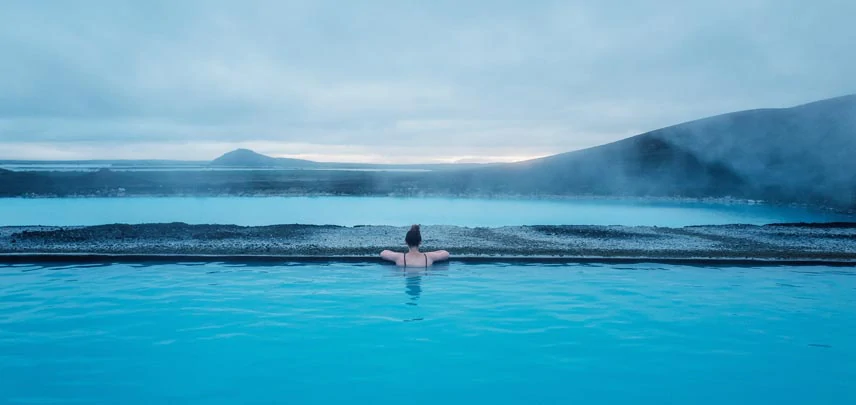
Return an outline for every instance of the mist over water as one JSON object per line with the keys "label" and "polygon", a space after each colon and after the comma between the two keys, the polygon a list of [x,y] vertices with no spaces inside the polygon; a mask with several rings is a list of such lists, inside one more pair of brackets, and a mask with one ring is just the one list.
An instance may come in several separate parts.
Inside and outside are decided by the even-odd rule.
{"label": "mist over water", "polygon": [[744,181],[754,192],[796,200],[818,200],[841,206],[856,206],[856,160],[852,156],[856,148],[856,94],[785,109],[752,110],[705,119],[661,131],[656,136],[695,154],[704,162],[719,163]]}
{"label": "mist over water", "polygon": [[[660,129],[597,147],[516,163],[482,165],[377,165],[312,162],[306,160],[275,158],[240,148],[210,162],[149,162],[113,162],[118,165],[87,172],[41,171],[0,171],[0,197],[32,196],[220,196],[224,195],[297,196],[339,195],[355,196],[554,197],[574,197],[716,199],[761,200],[778,204],[796,203],[851,211],[856,209],[856,160],[849,155],[856,149],[856,94],[790,108],[743,111],[716,116]],[[45,168],[44,164],[29,167]]]}
{"label": "mist over water", "polygon": [[856,161],[851,155],[856,149],[856,94],[785,109],[752,110],[721,115],[664,128],[609,144],[520,163],[466,171],[452,179],[444,179],[441,174],[434,174],[434,182],[425,181],[431,186],[452,184],[455,191],[472,190],[503,193],[656,197],[704,197],[764,200],[785,203],[793,202],[845,209],[856,209]]}

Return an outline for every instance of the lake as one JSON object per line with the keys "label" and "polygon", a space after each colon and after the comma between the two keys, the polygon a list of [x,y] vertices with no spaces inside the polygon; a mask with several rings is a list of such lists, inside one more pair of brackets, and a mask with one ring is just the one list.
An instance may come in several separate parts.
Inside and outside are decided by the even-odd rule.
{"label": "lake", "polygon": [[742,204],[586,199],[545,200],[527,199],[400,198],[382,197],[221,197],[203,198],[181,197],[146,198],[106,198],[0,199],[0,226],[45,225],[50,226],[94,225],[114,223],[150,223],[183,222],[191,224],[206,224],[211,223],[256,226],[293,223],[343,225],[404,225],[419,223],[427,225],[496,226],[549,224],[659,226],[671,227],[741,223],[746,224],[763,224],[781,222],[812,222],[853,221],[855,217],[831,212],[810,210],[805,208]]}

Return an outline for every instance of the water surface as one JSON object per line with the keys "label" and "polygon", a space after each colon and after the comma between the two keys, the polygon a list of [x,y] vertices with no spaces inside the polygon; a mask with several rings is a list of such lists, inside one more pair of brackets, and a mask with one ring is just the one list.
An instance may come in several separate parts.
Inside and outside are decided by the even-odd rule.
{"label": "water surface", "polygon": [[181,404],[485,404],[856,404],[856,272],[851,268],[809,267],[720,268],[654,265],[450,265],[429,270],[404,272],[389,265],[332,264],[253,266],[213,264],[109,265],[47,267],[30,265],[0,267],[0,403]]}
{"label": "water surface", "polygon": [[47,225],[62,226],[119,223],[149,223],[182,222],[193,224],[221,223],[251,226],[290,223],[343,225],[406,225],[414,223],[472,226],[538,225],[549,224],[679,226],[741,223],[757,225],[778,222],[808,222],[853,221],[853,217],[801,208],[740,204],[569,199],[565,200],[360,197],[228,197],[206,198],[165,197],[161,198],[68,198],[46,199],[0,199],[0,225]]}

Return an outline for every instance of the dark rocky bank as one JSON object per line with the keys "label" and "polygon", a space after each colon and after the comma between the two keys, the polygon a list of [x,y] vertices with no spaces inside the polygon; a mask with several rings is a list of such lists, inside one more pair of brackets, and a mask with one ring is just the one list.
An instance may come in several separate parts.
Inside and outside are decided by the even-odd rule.
{"label": "dark rocky bank", "polygon": [[[678,228],[606,226],[516,226],[492,228],[469,228],[453,226],[427,226],[423,228],[424,249],[448,249],[455,257],[510,258],[625,259],[662,260],[739,260],[856,262],[856,223],[804,224],[698,226]],[[305,257],[374,257],[383,249],[402,249],[405,227],[367,226],[350,227],[303,225],[282,225],[258,227],[245,227],[229,225],[192,225],[173,223],[167,224],[124,225],[119,224],[89,227],[0,227],[0,255],[11,257],[17,255],[97,255],[258,256]]]}

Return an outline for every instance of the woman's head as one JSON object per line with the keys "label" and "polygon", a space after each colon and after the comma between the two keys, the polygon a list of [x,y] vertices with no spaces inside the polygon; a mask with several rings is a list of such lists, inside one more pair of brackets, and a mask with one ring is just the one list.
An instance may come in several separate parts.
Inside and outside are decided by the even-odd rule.
{"label": "woman's head", "polygon": [[412,225],[411,229],[407,233],[405,239],[406,244],[410,247],[416,247],[420,245],[422,241],[422,239],[419,225]]}

